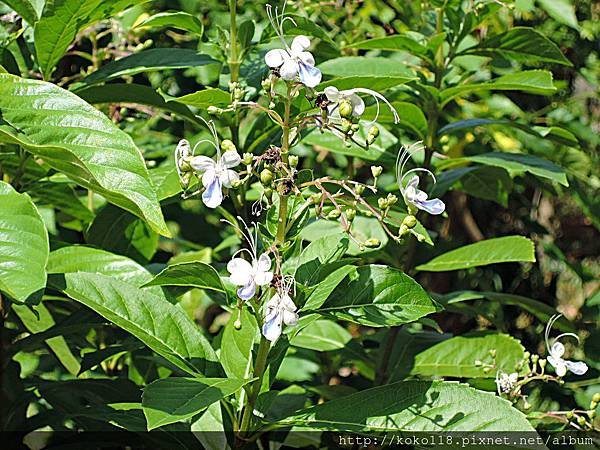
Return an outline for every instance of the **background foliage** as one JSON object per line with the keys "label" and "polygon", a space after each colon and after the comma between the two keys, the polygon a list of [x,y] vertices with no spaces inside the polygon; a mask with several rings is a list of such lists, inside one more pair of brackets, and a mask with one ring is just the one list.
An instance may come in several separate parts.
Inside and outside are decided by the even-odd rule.
{"label": "background foliage", "polygon": [[[231,78],[242,83],[244,100],[264,102],[265,52],[278,44],[261,2],[238,2],[236,36],[232,41],[230,10],[225,2],[110,0],[6,0],[0,3],[0,240],[2,429],[18,431],[17,441],[32,430],[160,430],[141,437],[165,448],[210,447],[241,446],[271,430],[304,427],[319,430],[518,430],[599,429],[593,397],[599,390],[599,200],[598,5],[590,0],[444,1],[289,2],[286,11],[297,24],[286,23],[286,37],[307,34],[324,81],[318,86],[367,87],[385,94],[401,116],[397,125],[384,105],[378,118],[380,137],[366,150],[328,134],[307,130],[290,152],[300,157],[298,178],[329,177],[372,184],[372,164],[384,167],[376,182],[380,198],[395,192],[394,163],[401,145],[423,140],[427,150],[414,160],[437,175],[429,196],[442,198],[447,206],[444,216],[419,216],[416,235],[398,242],[388,236],[376,218],[359,214],[351,225],[356,242],[346,237],[338,220],[316,219],[314,209],[298,210],[310,192],[292,202],[290,219],[300,212],[288,233],[287,268],[297,267],[299,325],[288,328],[269,354],[268,369],[258,385],[253,377],[260,339],[257,319],[250,308],[239,309],[224,266],[241,244],[236,232],[219,221],[239,214],[251,220],[251,206],[265,189],[255,178],[238,205],[233,194],[218,209],[210,210],[196,197],[183,200],[172,151],[182,137],[193,143],[210,137],[198,115],[232,104]],[[568,346],[569,359],[585,360],[591,369],[582,377],[567,375],[564,383],[534,382],[512,404],[495,394],[497,371],[522,372],[525,354],[548,356],[541,334],[556,310],[564,313],[555,330],[577,333],[582,342]],[[257,111],[238,110],[213,117],[221,137],[233,140],[239,152],[260,155],[281,141],[281,130]],[[276,237],[278,206],[273,206],[260,217],[263,240]],[[254,391],[252,435],[234,433]],[[408,212],[401,202],[392,207],[384,223],[397,228]],[[315,102],[300,95],[292,104],[294,114],[309,110]],[[222,431],[207,438],[184,431]],[[369,103],[363,119],[373,119],[376,105]],[[368,127],[357,133],[364,141]]]}

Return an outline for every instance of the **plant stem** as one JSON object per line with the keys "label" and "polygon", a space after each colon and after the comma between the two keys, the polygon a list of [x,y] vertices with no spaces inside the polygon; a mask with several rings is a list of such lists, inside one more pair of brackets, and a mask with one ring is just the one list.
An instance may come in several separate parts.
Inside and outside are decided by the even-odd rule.
{"label": "plant stem", "polygon": [[[282,137],[281,154],[282,162],[287,165],[288,161],[289,146],[290,144],[289,140],[290,124],[291,98],[291,88],[288,84],[287,94],[284,106],[284,114],[282,130]],[[276,244],[283,244],[285,241],[286,227],[286,223],[288,208],[288,195],[279,193],[279,210],[278,225],[276,237]]]}
{"label": "plant stem", "polygon": [[254,381],[251,387],[247,403],[244,410],[240,424],[240,431],[242,438],[248,435],[250,431],[250,425],[255,403],[261,388],[265,370],[267,365],[267,359],[270,348],[270,342],[263,336],[261,336],[254,369],[253,376],[258,379]]}
{"label": "plant stem", "polygon": [[230,20],[230,52],[228,62],[230,70],[230,80],[236,83],[239,79],[239,73],[240,63],[238,50],[236,12],[236,0],[229,0]]}

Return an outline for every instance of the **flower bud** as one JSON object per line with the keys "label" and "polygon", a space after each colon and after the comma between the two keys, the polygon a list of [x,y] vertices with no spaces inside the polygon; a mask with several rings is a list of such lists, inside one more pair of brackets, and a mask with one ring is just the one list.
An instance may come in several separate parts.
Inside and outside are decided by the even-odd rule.
{"label": "flower bud", "polygon": [[379,177],[382,173],[383,171],[383,167],[381,166],[371,166],[371,172],[373,177],[375,178]]}
{"label": "flower bud", "polygon": [[359,185],[361,184],[357,185],[356,186],[354,190],[357,195],[361,195],[364,191],[365,188],[364,185]]}
{"label": "flower bud", "polygon": [[246,165],[251,165],[253,161],[253,154],[251,153],[244,153],[242,157],[242,162]]}
{"label": "flower bud", "polygon": [[595,409],[597,408],[598,404],[599,403],[592,400],[590,403],[590,409],[596,410]]}
{"label": "flower bud", "polygon": [[347,100],[342,100],[339,104],[339,110],[340,116],[344,118],[348,118],[352,117],[353,109],[352,104]]}
{"label": "flower bud", "polygon": [[592,398],[593,401],[597,403],[600,403],[600,393],[595,393]]}
{"label": "flower bud", "polygon": [[237,151],[237,149],[235,145],[231,140],[227,139],[226,139],[222,141],[221,140],[220,146],[223,151]]}
{"label": "flower bud", "polygon": [[288,160],[289,164],[291,167],[296,168],[298,164],[299,160],[299,159],[297,155],[289,155]]}
{"label": "flower bud", "polygon": [[547,360],[545,359],[540,359],[539,361],[539,365],[542,370],[544,370],[547,363]]}
{"label": "flower bud", "polygon": [[267,78],[263,80],[261,84],[263,89],[266,91],[270,91],[272,86],[272,83],[270,78]]}
{"label": "flower bud", "polygon": [[574,411],[571,410],[566,413],[566,418],[568,419],[572,419],[574,416]]}
{"label": "flower bud", "polygon": [[527,360],[529,359],[531,355],[530,352],[526,351],[525,353],[524,351],[524,359]]}
{"label": "flower bud", "polygon": [[264,194],[268,201],[271,202],[272,200],[273,191],[272,189],[267,187],[267,188],[264,189]]}
{"label": "flower bud", "polygon": [[260,174],[260,180],[261,182],[264,186],[268,186],[272,183],[273,179],[273,173],[268,169],[263,169]]}
{"label": "flower bud", "polygon": [[482,366],[482,361],[478,360],[477,359],[474,363],[475,366],[478,367]]}
{"label": "flower bud", "polygon": [[537,363],[539,359],[539,355],[535,354],[534,353],[531,357],[531,360],[533,364],[536,364]]}
{"label": "flower bud", "polygon": [[238,179],[231,181],[231,185],[233,189],[236,189],[243,185],[245,183],[242,180]]}
{"label": "flower bud", "polygon": [[352,124],[349,120],[345,119],[342,119],[341,124],[341,129],[343,133],[348,133],[351,129]]}
{"label": "flower bud", "polygon": [[595,409],[590,409],[592,410],[588,410],[587,413],[588,417],[592,420],[595,418],[596,414],[596,413]]}
{"label": "flower bud", "polygon": [[340,217],[341,213],[341,211],[337,209],[334,209],[330,211],[327,216],[328,219],[336,219]]}
{"label": "flower bud", "polygon": [[391,193],[389,193],[386,199],[387,199],[388,206],[390,206],[398,202],[398,197],[395,195]]}
{"label": "flower bud", "polygon": [[376,126],[374,125],[369,129],[368,134],[368,135],[373,137],[373,140],[377,138],[379,136],[380,132],[379,128]]}
{"label": "flower bud", "polygon": [[208,106],[207,111],[209,115],[219,115],[223,112],[222,108],[221,108],[211,105],[212,106]]}
{"label": "flower bud", "polygon": [[496,349],[491,349],[490,348],[489,353],[493,358],[496,357]]}
{"label": "flower bud", "polygon": [[523,407],[523,409],[527,410],[531,408],[531,404],[526,400],[524,400]]}
{"label": "flower bud", "polygon": [[413,215],[407,215],[403,220],[402,224],[404,225],[408,228],[414,228],[417,224],[417,220],[415,216]]}
{"label": "flower bud", "polygon": [[388,207],[388,203],[386,199],[384,198],[378,198],[378,205],[380,209],[384,209]]}
{"label": "flower bud", "polygon": [[353,221],[356,215],[356,209],[350,208],[348,209],[346,209],[345,214],[348,221]]}
{"label": "flower bud", "polygon": [[240,330],[242,328],[242,324],[239,318],[237,319],[236,319],[233,325],[236,330]]}
{"label": "flower bud", "polygon": [[364,241],[364,246],[368,248],[376,248],[380,246],[381,244],[379,239],[375,238],[371,238]]}
{"label": "flower bud", "polygon": [[487,373],[486,374],[490,372],[491,370],[491,368],[489,367],[485,367],[482,369],[483,373]]}
{"label": "flower bud", "polygon": [[577,418],[577,422],[580,426],[584,426],[586,424],[586,420],[585,417],[581,416],[578,416]]}
{"label": "flower bud", "polygon": [[360,130],[360,126],[358,124],[354,123],[351,126],[351,130],[355,133],[359,131]]}
{"label": "flower bud", "polygon": [[320,193],[315,193],[310,196],[310,199],[313,204],[320,204],[322,200],[322,194]]}

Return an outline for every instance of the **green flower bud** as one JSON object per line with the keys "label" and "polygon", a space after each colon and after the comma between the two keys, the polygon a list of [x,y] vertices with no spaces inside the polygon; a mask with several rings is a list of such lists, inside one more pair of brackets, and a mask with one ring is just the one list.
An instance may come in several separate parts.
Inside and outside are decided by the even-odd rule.
{"label": "green flower bud", "polygon": [[590,409],[592,410],[588,410],[587,413],[588,417],[592,420],[595,418],[596,414],[596,413],[595,409]]}
{"label": "green flower bud", "polygon": [[526,351],[525,353],[524,351],[524,359],[527,360],[529,359],[531,355],[530,352]]}
{"label": "green flower bud", "polygon": [[379,239],[375,238],[371,238],[364,241],[364,246],[368,248],[376,248],[380,246],[381,244]]}
{"label": "green flower bud", "polygon": [[358,124],[354,124],[354,122],[351,126],[351,130],[355,133],[359,131],[360,130],[360,126]]}
{"label": "green flower bud", "polygon": [[378,205],[380,209],[384,209],[388,207],[388,203],[386,199],[384,198],[378,198]]}
{"label": "green flower bud", "polygon": [[342,100],[339,104],[339,110],[340,116],[344,118],[348,118],[352,117],[353,109],[352,104],[347,100]]}
{"label": "green flower bud", "polygon": [[382,173],[383,171],[383,167],[381,166],[371,166],[371,172],[373,177],[375,178],[379,177]]}
{"label": "green flower bud", "polygon": [[261,183],[265,186],[270,186],[273,180],[273,174],[269,169],[265,169],[261,171],[260,175],[260,179]]}
{"label": "green flower bud", "polygon": [[590,403],[590,409],[594,409],[595,410],[597,408],[598,404],[599,403],[592,400]]}
{"label": "green flower bud", "polygon": [[251,165],[253,161],[253,154],[251,153],[244,153],[242,157],[242,160],[243,164],[247,165]]}
{"label": "green flower bud", "polygon": [[270,201],[272,201],[273,190],[272,189],[267,187],[267,188],[264,189],[264,194],[266,198]]}
{"label": "green flower bud", "polygon": [[600,393],[595,393],[592,398],[592,400],[598,403],[600,403]]}
{"label": "green flower bud", "polygon": [[341,213],[341,211],[337,209],[334,209],[330,211],[327,216],[328,219],[336,219],[340,217]]}
{"label": "green flower bud", "polygon": [[490,367],[484,367],[482,371],[487,374],[488,373],[492,370],[491,369]]}
{"label": "green flower bud", "polygon": [[223,112],[222,108],[221,108],[211,105],[212,106],[208,106],[207,111],[209,115],[219,115]]}
{"label": "green flower bud", "polygon": [[536,364],[537,363],[539,359],[539,355],[535,354],[531,356],[531,360],[533,364]]}
{"label": "green flower bud", "polygon": [[226,139],[222,141],[221,140],[220,146],[223,151],[237,151],[237,149],[235,145],[231,140],[227,139]]}
{"label": "green flower bud", "polygon": [[373,136],[374,139],[378,137],[380,133],[380,131],[378,127],[374,125],[369,129],[368,134],[369,136]]}
{"label": "green flower bud", "polygon": [[475,366],[478,367],[482,366],[482,361],[478,360],[477,359],[474,363]]}
{"label": "green flower bud", "polygon": [[244,96],[244,90],[240,88],[236,88],[233,92],[233,98],[238,101],[242,100]]}
{"label": "green flower bud", "polygon": [[270,91],[271,87],[272,87],[272,83],[270,78],[265,78],[267,79],[263,80],[261,84],[263,89],[266,91]]}
{"label": "green flower bud", "polygon": [[496,349],[491,349],[490,351],[489,349],[489,354],[494,358],[496,355]]}
{"label": "green flower bud", "polygon": [[574,416],[574,411],[568,411],[566,414],[566,418],[568,419],[572,419]]}
{"label": "green flower bud", "polygon": [[417,220],[415,216],[413,215],[407,215],[403,220],[402,224],[404,225],[408,228],[414,228],[417,224]]}
{"label": "green flower bud", "polygon": [[523,406],[524,409],[527,410],[531,408],[531,404],[525,400]]}
{"label": "green flower bud", "polygon": [[355,189],[353,190],[355,191],[357,195],[361,195],[364,191],[365,188],[364,185],[356,185]]}
{"label": "green flower bud", "polygon": [[348,133],[351,129],[352,124],[349,120],[345,119],[342,119],[341,124],[341,129],[343,133]]}
{"label": "green flower bud", "polygon": [[288,160],[289,164],[291,167],[296,168],[299,162],[299,159],[297,155],[289,155]]}
{"label": "green flower bud", "polygon": [[233,181],[232,181],[231,185],[233,189],[236,189],[243,185],[245,183],[242,180],[238,179]]}
{"label": "green flower bud", "polygon": [[356,210],[354,209],[346,209],[345,214],[348,221],[353,221],[356,215]]}
{"label": "green flower bud", "polygon": [[580,426],[584,426],[586,424],[586,420],[585,417],[581,416],[578,416],[577,418],[577,422]]}
{"label": "green flower bud", "polygon": [[393,204],[397,203],[398,199],[399,198],[395,195],[391,193],[389,193],[387,197],[387,201],[389,206],[393,205]]}
{"label": "green flower bud", "polygon": [[547,363],[547,360],[545,359],[540,359],[538,363],[539,363],[541,369],[543,370],[545,367]]}
{"label": "green flower bud", "polygon": [[320,204],[322,200],[322,194],[320,193],[315,193],[310,196],[310,199],[313,204]]}
{"label": "green flower bud", "polygon": [[242,328],[242,324],[240,320],[241,319],[237,319],[236,321],[235,319],[234,325],[233,325],[236,330],[240,330]]}

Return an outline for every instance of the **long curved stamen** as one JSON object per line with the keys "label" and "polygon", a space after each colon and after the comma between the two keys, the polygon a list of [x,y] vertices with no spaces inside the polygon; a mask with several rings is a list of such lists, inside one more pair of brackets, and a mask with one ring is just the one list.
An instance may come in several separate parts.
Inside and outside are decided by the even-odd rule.
{"label": "long curved stamen", "polygon": [[572,337],[576,339],[579,344],[580,340],[580,339],[576,334],[572,333],[563,333],[553,338],[552,341],[553,343],[558,342],[561,338],[566,337]]}
{"label": "long curved stamen", "polygon": [[287,2],[284,2],[282,9],[280,14],[277,7],[274,8],[274,13],[271,5],[269,4],[266,5],[266,12],[269,20],[278,37],[279,37],[284,47],[289,54],[291,54],[291,50],[286,41],[284,36],[283,29],[283,24],[285,21],[284,13]]}
{"label": "long curved stamen", "polygon": [[244,224],[245,231],[243,230],[237,225],[226,219],[221,219],[222,222],[227,223],[240,232],[240,233],[246,241],[250,247],[250,250],[246,249],[241,249],[236,252],[236,254],[244,250],[248,252],[251,256],[254,262],[258,259],[257,254],[258,228],[254,225],[255,235],[254,237],[248,226],[244,220],[239,216],[236,218]]}
{"label": "long curved stamen", "polygon": [[194,116],[199,119],[205,124],[209,131],[213,135],[214,143],[208,140],[204,140],[197,142],[192,151],[192,156],[196,148],[200,143],[205,142],[210,142],[215,147],[218,159],[222,158],[220,150],[219,139],[217,131],[216,126],[212,120],[208,121],[199,115]]}
{"label": "long curved stamen", "polygon": [[220,154],[219,147],[215,142],[207,139],[205,139],[197,142],[192,149],[192,156],[196,155],[195,154],[196,149],[200,144],[207,143],[207,142],[213,146],[216,149],[218,158],[220,158]]}
{"label": "long curved stamen", "polygon": [[432,177],[434,184],[436,183],[436,179],[434,175],[430,170],[423,168],[413,168],[405,173],[402,178],[401,183],[403,186],[403,182],[406,177],[412,173],[417,172],[422,172],[426,173]]}
{"label": "long curved stamen", "polygon": [[404,192],[404,187],[402,181],[404,178],[403,173],[405,166],[415,153],[424,149],[424,147],[420,141],[407,147],[403,146],[397,157],[396,164],[396,177],[399,188],[402,193]]}
{"label": "long curved stamen", "polygon": [[394,123],[397,124],[400,120],[399,116],[397,112],[390,102],[381,94],[375,91],[369,89],[363,88],[355,88],[350,91],[364,93],[370,95],[375,99],[376,103],[376,115],[374,119],[369,123],[375,123],[379,115],[380,109],[379,100],[385,103],[391,111],[393,115],[394,119]]}
{"label": "long curved stamen", "polygon": [[548,352],[549,351],[551,347],[549,340],[549,338],[550,332],[554,324],[562,315],[561,313],[551,316],[546,326],[545,333],[545,341]]}

